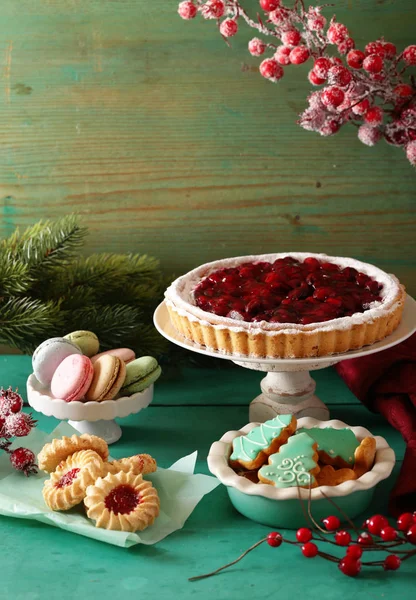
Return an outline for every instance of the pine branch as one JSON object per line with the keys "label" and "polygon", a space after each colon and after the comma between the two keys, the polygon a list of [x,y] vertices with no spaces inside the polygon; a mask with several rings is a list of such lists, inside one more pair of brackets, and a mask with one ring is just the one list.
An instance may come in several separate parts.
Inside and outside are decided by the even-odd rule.
{"label": "pine branch", "polygon": [[33,278],[30,276],[28,267],[24,264],[12,256],[8,250],[6,252],[0,245],[0,296],[19,294],[26,292],[33,283]]}

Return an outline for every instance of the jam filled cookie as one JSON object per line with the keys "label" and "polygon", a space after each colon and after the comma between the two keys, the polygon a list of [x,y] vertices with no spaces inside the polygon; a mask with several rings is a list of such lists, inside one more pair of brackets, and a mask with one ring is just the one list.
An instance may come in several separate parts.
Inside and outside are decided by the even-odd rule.
{"label": "jam filled cookie", "polygon": [[258,475],[260,482],[272,485],[279,488],[284,488],[297,486],[309,488],[317,486],[316,476],[319,472],[317,446],[316,442],[304,432],[290,438],[287,443],[280,447],[279,452],[269,456],[269,464],[260,468]]}
{"label": "jam filled cookie", "polygon": [[354,464],[354,453],[360,444],[352,430],[347,428],[339,429],[335,429],[330,427],[322,428],[315,427],[313,428],[300,428],[297,433],[306,433],[316,441],[318,448],[319,460],[324,464],[340,468],[351,468]]}
{"label": "jam filled cookie", "polygon": [[297,422],[293,415],[279,415],[272,419],[267,421],[259,426],[254,428],[246,435],[240,436],[234,439],[232,445],[233,450],[229,461],[232,468],[243,468],[249,470],[253,470],[257,469],[265,463],[269,455],[276,453],[279,449],[295,431]]}
{"label": "jam filled cookie", "polygon": [[38,455],[38,464],[40,469],[46,472],[53,472],[60,463],[75,452],[83,450],[92,450],[99,454],[103,461],[107,460],[109,455],[107,443],[101,438],[93,435],[85,434],[78,436],[74,434],[70,437],[65,436],[59,439],[55,439],[45,445]]}
{"label": "jam filled cookie", "polygon": [[131,472],[135,475],[141,474],[145,475],[156,471],[157,467],[156,460],[148,454],[138,454],[133,456],[124,458],[110,462],[104,463],[104,476],[109,473],[115,474],[121,471],[126,473]]}
{"label": "jam filled cookie", "polygon": [[83,450],[74,453],[61,463],[56,470],[44,484],[43,495],[45,501],[49,508],[56,511],[65,511],[81,503],[85,496],[87,487],[94,483],[98,477],[102,474],[103,462],[100,456],[92,450]]}
{"label": "jam filled cookie", "polygon": [[371,469],[374,463],[376,452],[376,440],[371,437],[365,437],[361,442],[355,452],[355,458],[354,471],[358,479],[360,477]]}
{"label": "jam filled cookie", "polygon": [[349,468],[334,469],[331,465],[326,465],[321,468],[320,472],[316,475],[316,479],[319,486],[335,486],[349,480],[356,480],[356,475],[353,469]]}
{"label": "jam filled cookie", "polygon": [[143,530],[153,523],[159,513],[159,499],[156,489],[147,481],[143,480],[142,475],[135,475],[131,472],[126,473],[122,472],[115,474],[109,474],[104,478],[100,478],[92,485],[88,487],[84,503],[87,510],[87,516],[95,521],[96,527],[114,530],[133,532]]}

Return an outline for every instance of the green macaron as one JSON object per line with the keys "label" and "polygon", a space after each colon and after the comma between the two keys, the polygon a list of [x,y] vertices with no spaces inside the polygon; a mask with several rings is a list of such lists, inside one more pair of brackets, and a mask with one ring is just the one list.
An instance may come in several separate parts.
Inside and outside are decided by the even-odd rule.
{"label": "green macaron", "polygon": [[99,342],[98,338],[94,332],[83,330],[78,330],[80,331],[75,331],[64,336],[65,339],[69,340],[77,345],[81,349],[82,353],[88,357],[91,357],[98,353],[99,349]]}
{"label": "green macaron", "polygon": [[132,361],[126,365],[126,377],[122,388],[120,392],[121,395],[130,395],[144,390],[154,383],[159,377],[162,371],[156,359],[150,356],[143,356]]}

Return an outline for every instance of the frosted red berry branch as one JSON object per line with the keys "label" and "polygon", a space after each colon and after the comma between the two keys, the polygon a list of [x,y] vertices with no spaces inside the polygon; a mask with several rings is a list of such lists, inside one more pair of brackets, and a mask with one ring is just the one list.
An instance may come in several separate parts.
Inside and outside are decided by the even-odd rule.
{"label": "frosted red berry branch", "polygon": [[[363,526],[364,532],[354,528],[356,538],[346,529],[341,529],[341,523],[339,518],[333,515],[329,516],[322,520],[323,528],[317,525],[317,531],[313,532],[311,528],[301,527],[295,533],[296,540],[290,540],[284,537],[278,532],[271,532],[264,538],[255,543],[235,560],[207,574],[191,577],[188,581],[194,581],[215,575],[240,561],[250,552],[265,542],[272,547],[278,547],[285,543],[299,546],[303,556],[307,558],[313,558],[317,556],[338,564],[339,570],[345,575],[355,578],[360,572],[362,567],[382,567],[385,571],[398,570],[402,562],[416,555],[416,549],[410,550],[399,550],[398,547],[408,544],[416,545],[416,513],[403,513],[396,521],[396,528],[391,525],[386,517],[382,515],[375,515],[366,520]],[[345,549],[345,554],[341,558],[320,550],[317,544],[325,542]],[[362,561],[365,551],[383,551],[388,554],[382,560],[372,561]],[[318,532],[325,532],[328,536],[333,534],[333,539],[326,538]],[[376,542],[372,536],[379,538]]]}
{"label": "frosted red berry branch", "polygon": [[27,448],[21,447],[12,450],[10,449],[11,443],[10,438],[17,437],[24,437],[28,435],[32,428],[36,426],[36,422],[31,415],[21,412],[23,405],[22,397],[10,387],[6,390],[0,388],[0,450],[4,450],[9,456],[12,466],[17,470],[21,471],[27,476],[37,473],[37,466],[35,463],[35,456],[33,452]]}
{"label": "frosted red berry branch", "polygon": [[312,93],[308,99],[309,105],[300,116],[299,125],[305,129],[326,136],[335,134],[347,123],[357,126],[359,141],[372,147],[383,138],[390,144],[403,148],[410,163],[416,167],[416,81],[409,73],[409,68],[416,66],[416,45],[411,45],[399,52],[394,44],[381,39],[368,43],[363,50],[355,48],[355,42],[345,25],[336,21],[335,16],[328,22],[322,12],[326,6],[305,7],[303,0],[296,0],[291,8],[286,6],[279,0],[259,0],[259,11],[256,19],[251,18],[238,0],[187,0],[180,3],[178,9],[179,15],[186,20],[194,19],[199,13],[204,19],[216,21],[221,35],[226,41],[237,34],[241,22],[256,30],[261,36],[274,38],[270,42],[257,36],[251,39],[247,47],[252,56],[264,58],[259,66],[260,75],[274,83],[278,82],[285,74],[285,67],[310,62],[311,66],[308,76],[309,82],[320,89]]}

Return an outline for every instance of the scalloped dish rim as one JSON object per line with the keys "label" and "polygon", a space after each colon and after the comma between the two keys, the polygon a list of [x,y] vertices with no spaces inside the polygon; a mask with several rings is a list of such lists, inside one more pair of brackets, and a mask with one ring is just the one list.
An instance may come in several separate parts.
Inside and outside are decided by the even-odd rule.
{"label": "scalloped dish rim", "polygon": [[348,428],[352,430],[360,442],[365,437],[373,437],[376,441],[376,452],[375,461],[372,469],[357,479],[344,482],[336,486],[321,486],[310,489],[296,487],[281,489],[262,483],[254,483],[243,477],[237,475],[228,463],[231,441],[240,435],[244,435],[260,424],[256,422],[249,423],[239,430],[231,430],[227,432],[218,440],[212,443],[208,455],[207,460],[209,471],[219,479],[225,486],[234,488],[246,495],[263,497],[273,500],[289,500],[301,498],[306,500],[311,494],[311,500],[320,500],[326,496],[333,497],[347,496],[352,493],[373,488],[376,484],[390,476],[395,464],[395,453],[383,437],[372,435],[366,428],[359,426],[352,427],[339,420],[320,421],[311,417],[303,417],[298,420],[297,428],[302,427],[308,428],[317,427],[321,428],[332,427],[336,429]]}

